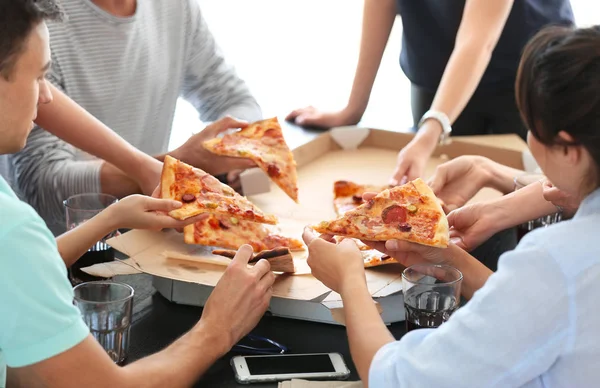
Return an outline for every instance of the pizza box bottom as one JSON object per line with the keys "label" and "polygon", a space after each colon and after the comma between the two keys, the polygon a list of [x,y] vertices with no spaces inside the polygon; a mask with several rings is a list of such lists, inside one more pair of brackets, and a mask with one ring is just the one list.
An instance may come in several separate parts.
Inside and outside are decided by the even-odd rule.
{"label": "pizza box bottom", "polygon": [[[273,316],[337,325],[344,325],[341,309],[341,302],[329,299],[308,301],[288,299],[273,297],[267,313]],[[153,285],[158,292],[168,300],[174,303],[201,307],[205,304],[213,289],[211,286],[174,280],[153,275]],[[391,295],[374,299],[379,305],[382,318],[386,325],[405,320],[404,300],[402,292],[398,292]],[[330,299],[338,299],[334,296]],[[336,315],[336,311],[341,312]]]}

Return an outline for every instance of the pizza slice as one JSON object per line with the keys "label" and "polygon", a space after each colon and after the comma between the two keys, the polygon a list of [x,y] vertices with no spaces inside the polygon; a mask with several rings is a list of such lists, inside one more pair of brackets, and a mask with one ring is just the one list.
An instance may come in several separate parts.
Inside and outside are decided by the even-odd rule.
{"label": "pizza slice", "polygon": [[202,143],[206,149],[218,155],[249,158],[255,162],[289,197],[298,203],[297,171],[293,155],[284,139],[281,127],[276,117],[253,123],[237,132],[225,135],[221,138],[215,138]]}
{"label": "pizza slice", "polygon": [[161,179],[161,197],[179,201],[184,204],[181,208],[168,212],[172,217],[181,220],[203,213],[210,213],[226,215],[242,220],[271,224],[277,224],[277,219],[272,215],[266,215],[246,198],[238,194],[230,187],[222,183],[216,178],[200,169],[191,166],[167,155],[164,161]]}
{"label": "pizza slice", "polygon": [[379,251],[372,249],[366,250],[361,252],[363,256],[364,264],[364,268],[371,268],[391,264],[400,264],[396,259],[385,254]]}
{"label": "pizza slice", "polygon": [[340,216],[349,211],[354,209],[364,203],[362,196],[365,192],[371,192],[378,193],[392,186],[366,185],[358,184],[350,181],[340,180],[335,182],[334,183],[334,208],[337,215]]}
{"label": "pizza slice", "polygon": [[369,268],[390,264],[400,263],[397,260],[379,251],[368,246],[361,241],[357,239],[347,237],[339,236],[334,236],[335,241],[339,244],[342,240],[349,239],[356,243],[363,257],[364,261],[364,268]]}
{"label": "pizza slice", "polygon": [[419,178],[404,185],[385,190],[366,203],[332,221],[324,221],[314,227],[317,232],[372,241],[383,241],[391,239],[399,239],[436,247],[447,247],[449,242],[449,229],[447,219],[438,200],[428,185]]}
{"label": "pizza slice", "polygon": [[273,232],[263,224],[241,220],[233,216],[227,216],[212,214],[210,216],[195,223],[184,227],[184,241],[188,244],[194,244],[219,247],[230,249],[237,249],[244,244],[248,244],[252,246],[255,252],[270,250],[277,248],[288,248],[293,251],[304,250],[304,246],[302,242],[296,239],[282,236]]}

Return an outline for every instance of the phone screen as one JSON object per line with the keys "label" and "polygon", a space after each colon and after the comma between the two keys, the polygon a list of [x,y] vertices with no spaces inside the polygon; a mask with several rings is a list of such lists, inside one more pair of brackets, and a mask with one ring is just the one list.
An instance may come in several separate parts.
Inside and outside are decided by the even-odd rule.
{"label": "phone screen", "polygon": [[335,369],[328,354],[320,354],[318,355],[304,355],[249,357],[245,358],[249,371],[251,375],[266,375],[293,374],[335,372]]}

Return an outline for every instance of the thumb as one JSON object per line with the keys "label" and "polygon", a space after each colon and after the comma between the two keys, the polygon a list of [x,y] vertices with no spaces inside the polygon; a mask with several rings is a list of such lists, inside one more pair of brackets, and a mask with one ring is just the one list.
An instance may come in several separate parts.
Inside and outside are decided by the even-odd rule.
{"label": "thumb", "polygon": [[405,162],[401,162],[396,168],[389,182],[390,185],[395,186],[401,185],[405,183],[406,183],[407,177],[406,178],[408,168],[406,167]]}
{"label": "thumb", "polygon": [[152,211],[157,211],[168,212],[180,208],[182,205],[182,203],[178,201],[167,199],[163,199],[148,197],[146,199],[145,206],[147,210]]}
{"label": "thumb", "polygon": [[301,125],[318,125],[319,117],[320,116],[316,114],[311,112],[307,112],[301,114],[296,117],[295,122],[296,124]]}
{"label": "thumb", "polygon": [[222,133],[231,129],[239,128],[243,128],[248,126],[248,122],[236,119],[230,116],[224,118],[215,122],[205,129],[210,131],[209,133],[214,137],[221,133]]}
{"label": "thumb", "polygon": [[443,168],[437,168],[433,176],[429,179],[428,184],[434,193],[434,194],[438,195],[442,190],[446,184],[448,179],[447,173],[447,169]]}
{"label": "thumb", "polygon": [[253,256],[253,249],[250,245],[246,244],[243,244],[238,250],[232,261],[232,265],[234,263],[238,265],[241,265],[245,267]]}
{"label": "thumb", "polygon": [[390,251],[405,252],[415,252],[417,253],[429,248],[424,246],[406,241],[400,240],[388,240],[385,244],[386,250]]}

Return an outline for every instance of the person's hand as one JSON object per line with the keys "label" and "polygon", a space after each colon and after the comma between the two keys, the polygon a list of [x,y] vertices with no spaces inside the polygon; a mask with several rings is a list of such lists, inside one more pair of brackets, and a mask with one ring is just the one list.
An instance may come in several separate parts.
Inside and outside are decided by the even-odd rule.
{"label": "person's hand", "polygon": [[461,248],[469,252],[476,248],[495,234],[503,229],[502,224],[497,222],[498,212],[503,210],[492,203],[481,202],[468,205],[453,211],[448,215],[448,221],[450,229],[450,237],[451,241]]}
{"label": "person's hand", "polygon": [[365,241],[361,241],[368,246],[394,258],[401,264],[407,267],[417,264],[424,263],[443,264],[448,262],[448,249],[431,247],[401,240],[375,241]]}
{"label": "person's hand", "polygon": [[301,126],[325,128],[329,128],[347,125],[353,125],[358,123],[362,114],[355,114],[350,112],[347,108],[336,112],[323,112],[309,105],[308,107],[297,109],[288,114],[285,119],[296,124]]}
{"label": "person's hand", "polygon": [[571,218],[577,211],[580,205],[580,201],[568,194],[562,191],[553,185],[548,179],[543,182],[543,195],[545,200],[550,202],[561,209],[564,218]]}
{"label": "person's hand", "polygon": [[239,248],[237,253],[211,294],[203,310],[202,316],[198,325],[205,327],[208,333],[226,337],[227,351],[232,347],[255,326],[268,308],[273,291],[272,287],[276,277],[270,270],[270,263],[266,260],[261,260],[252,267],[248,268],[248,262],[252,256],[254,250],[248,245],[244,245]]}
{"label": "person's hand", "polygon": [[227,116],[212,123],[198,133],[189,138],[182,146],[170,153],[171,156],[184,162],[199,168],[213,175],[219,175],[227,173],[233,170],[242,170],[257,166],[252,160],[245,158],[219,156],[210,152],[204,148],[203,143],[218,136],[219,134],[232,129],[243,128],[249,125],[247,122],[238,120],[231,117]]}
{"label": "person's hand", "polygon": [[432,120],[428,120],[419,130],[416,136],[399,152],[396,166],[389,183],[394,186],[406,183],[420,177],[424,174],[427,163],[437,145],[441,128],[438,123]]}
{"label": "person's hand", "polygon": [[133,195],[123,198],[105,210],[107,216],[115,228],[158,230],[169,228],[181,229],[186,225],[194,223],[206,218],[209,214],[205,213],[183,220],[176,220],[166,213],[181,207],[182,203],[174,200],[157,198],[160,188],[156,188],[152,197],[140,195]]}
{"label": "person's hand", "polygon": [[493,166],[491,161],[484,157],[478,156],[465,155],[456,158],[438,166],[428,183],[435,194],[444,204],[444,210],[448,212],[461,207],[471,199],[484,187],[489,186],[492,179],[493,174],[492,170]]}
{"label": "person's hand", "polygon": [[151,195],[160,181],[161,175],[162,173],[163,163],[156,159],[152,158],[150,162],[143,165],[143,171],[139,175],[137,182],[140,187],[142,194],[147,195]]}
{"label": "person's hand", "polygon": [[312,274],[325,285],[332,290],[341,294],[343,288],[348,285],[351,286],[359,282],[366,282],[364,270],[364,261],[357,245],[350,239],[345,239],[338,244],[334,244],[332,236],[326,235],[318,236],[308,227],[304,229],[303,239],[307,246],[309,254],[307,262],[311,269]]}

